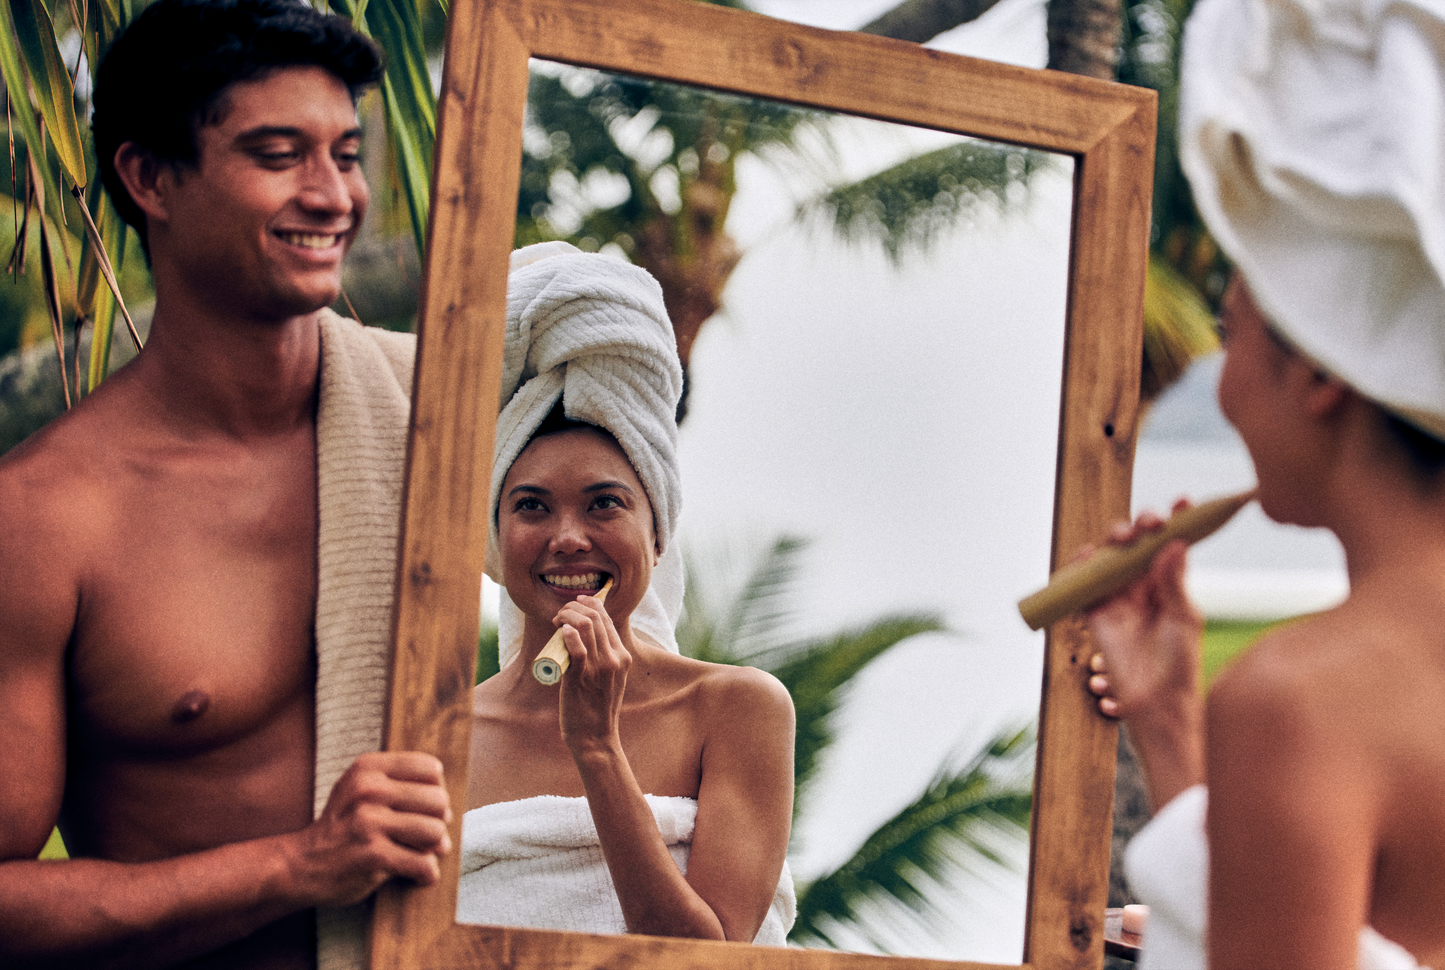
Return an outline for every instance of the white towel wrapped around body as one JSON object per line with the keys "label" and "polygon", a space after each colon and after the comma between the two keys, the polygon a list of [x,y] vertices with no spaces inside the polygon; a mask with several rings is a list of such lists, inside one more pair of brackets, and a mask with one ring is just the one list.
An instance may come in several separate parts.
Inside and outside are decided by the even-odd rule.
{"label": "white towel wrapped around body", "polygon": [[[607,934],[625,934],[626,926],[586,798],[543,795],[515,801],[497,803],[468,811],[464,817],[457,921],[464,922]],[[670,854],[685,876],[697,811],[697,800],[683,797],[645,795]],[[792,879],[785,861],[775,897],[753,943],[783,947],[797,911]]]}
{"label": "white towel wrapped around body", "polygon": [[[320,813],[334,783],[359,754],[379,750],[386,695],[400,509],[416,338],[363,326],[322,309],[320,380],[317,426],[318,556],[315,812]],[[529,247],[514,255],[509,285],[503,403],[510,401],[520,381],[527,386],[499,417],[497,484],[564,388],[569,416],[607,428],[620,442],[649,492],[665,554],[654,573],[652,587],[633,618],[634,628],[676,651],[674,629],[682,602],[682,564],[671,540],[680,504],[677,476],[675,410],[682,383],[674,340],[657,285],[643,270],[559,243]],[[350,970],[364,966],[366,905],[317,911],[319,970]],[[520,634],[520,613],[504,596],[503,629]],[[495,528],[488,559],[494,563]]]}
{"label": "white towel wrapped around body", "polygon": [[[1205,830],[1207,788],[1197,784],[1173,798],[1130,842],[1125,855],[1125,868],[1131,891],[1150,908],[1138,970],[1207,970],[1206,944],[1209,854]],[[1418,970],[1418,964],[1408,952],[1369,927],[1363,927],[1359,936],[1357,963],[1358,970]]]}

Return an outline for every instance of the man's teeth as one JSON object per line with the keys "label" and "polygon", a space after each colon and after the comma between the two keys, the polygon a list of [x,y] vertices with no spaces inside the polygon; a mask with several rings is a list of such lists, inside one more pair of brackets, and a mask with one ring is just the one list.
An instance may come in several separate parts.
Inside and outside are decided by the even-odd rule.
{"label": "man's teeth", "polygon": [[544,581],[551,585],[568,589],[595,589],[601,587],[603,575],[599,572],[572,576],[552,575],[543,575]]}
{"label": "man's teeth", "polygon": [[321,249],[335,245],[340,237],[336,234],[279,233],[280,238],[289,244],[301,246],[306,248]]}

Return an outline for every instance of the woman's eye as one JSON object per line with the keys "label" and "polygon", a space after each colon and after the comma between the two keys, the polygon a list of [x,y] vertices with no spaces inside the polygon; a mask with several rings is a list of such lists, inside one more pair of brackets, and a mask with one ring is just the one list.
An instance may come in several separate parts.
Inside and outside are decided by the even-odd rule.
{"label": "woman's eye", "polygon": [[616,496],[608,495],[600,495],[594,501],[594,508],[601,509],[605,509],[622,508],[622,503]]}
{"label": "woman's eye", "polygon": [[546,507],[536,498],[529,497],[518,500],[515,506],[515,511],[521,512],[532,511],[542,511]]}

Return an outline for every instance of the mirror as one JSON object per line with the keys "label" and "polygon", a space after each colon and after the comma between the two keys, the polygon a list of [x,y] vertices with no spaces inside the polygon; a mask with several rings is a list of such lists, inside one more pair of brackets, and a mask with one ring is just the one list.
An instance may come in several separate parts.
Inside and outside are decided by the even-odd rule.
{"label": "mirror", "polygon": [[[649,217],[690,250],[734,251],[742,255],[722,292],[722,308],[691,346],[687,407],[680,434],[686,510],[679,542],[694,567],[689,583],[697,606],[680,627],[683,650],[705,638],[700,629],[727,610],[749,571],[781,537],[800,537],[807,547],[769,561],[793,567],[797,583],[781,604],[797,613],[723,650],[739,660],[770,643],[811,643],[897,617],[925,617],[945,631],[906,639],[854,677],[816,771],[804,742],[790,865],[800,896],[795,943],[1018,963],[1022,956],[1027,874],[1027,808],[1032,751],[986,762],[991,776],[1020,795],[1008,823],[983,816],[974,827],[1007,861],[1002,867],[957,839],[942,839],[967,865],[949,863],[927,898],[940,909],[925,919],[894,903],[868,904],[855,927],[821,914],[822,898],[846,876],[809,887],[847,863],[870,835],[907,808],[913,819],[948,802],[918,801],[941,770],[956,778],[985,746],[1037,721],[1044,640],[1018,623],[1015,591],[1043,584],[1049,558],[1072,197],[1072,159],[951,134],[533,60],[525,132],[518,240],[559,235],[651,265],[668,285],[673,266],[639,241]],[[725,233],[683,211],[683,192],[727,212]],[[795,649],[749,661],[777,671]]]}
{"label": "mirror", "polygon": [[[724,319],[711,323],[695,351],[692,409],[682,430],[687,522],[725,532],[742,496],[756,522],[759,503],[776,508],[767,529],[814,533],[814,613],[828,632],[886,610],[932,608],[969,637],[908,647],[930,673],[876,671],[874,691],[892,697],[919,680],[950,711],[925,715],[939,757],[970,728],[986,732],[1018,695],[1041,714],[1028,880],[1014,887],[1012,942],[980,951],[955,941],[933,954],[1039,966],[1095,966],[1101,961],[1114,733],[1086,700],[1077,629],[1060,623],[1043,651],[1013,614],[1013,600],[1043,580],[1052,561],[1125,512],[1133,437],[1153,109],[1151,93],[939,54],[882,39],[820,31],[699,4],[516,1],[472,5],[454,4],[442,109],[402,545],[388,746],[433,749],[446,761],[455,804],[462,804],[475,607],[485,518],[505,285],[531,55],[934,129],[881,137],[844,117],[840,137],[872,148],[844,153],[852,177],[887,161],[873,152],[911,152],[969,134],[1064,154],[1031,184],[1022,217],[977,214],[989,231],[945,233],[926,254],[893,267],[877,252],[792,220],[789,184],[763,171],[732,219],[748,251],[729,288]],[[456,859],[442,889],[389,891],[379,898],[373,932],[373,966],[689,964],[703,966],[851,966],[863,957],[635,937],[606,938],[454,924]],[[827,536],[788,515],[788,505],[820,507],[833,522],[865,505],[872,520]],[[821,476],[795,504],[764,473],[801,458]],[[920,579],[918,533],[949,530],[968,550],[924,544],[927,572],[941,561],[959,577]],[[900,553],[878,554],[879,533],[910,531],[913,539]],[[864,730],[874,760],[908,739]],[[1004,251],[1038,261],[1024,276],[997,268]],[[759,481],[707,493],[722,469]],[[1034,489],[988,479],[987,471],[1012,466]],[[758,386],[791,394],[792,405],[759,403]],[[932,504],[883,479],[897,471]],[[887,600],[856,596],[863,575]],[[905,782],[871,791],[907,799]],[[822,799],[820,830],[838,831]],[[836,374],[859,377],[841,398]],[[800,418],[779,428],[779,406]],[[764,441],[757,421],[780,433]],[[873,716],[905,730],[887,711]]]}

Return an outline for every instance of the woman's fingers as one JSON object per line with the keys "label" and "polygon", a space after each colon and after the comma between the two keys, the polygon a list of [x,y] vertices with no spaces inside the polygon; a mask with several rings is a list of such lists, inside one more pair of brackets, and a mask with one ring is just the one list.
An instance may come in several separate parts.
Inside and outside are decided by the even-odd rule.
{"label": "woman's fingers", "polygon": [[1106,658],[1103,653],[1095,653],[1090,659],[1089,666],[1092,673],[1087,682],[1088,690],[1098,698],[1098,707],[1101,713],[1110,717],[1118,717],[1118,704],[1112,693],[1112,684],[1106,672],[1107,668]]}
{"label": "woman's fingers", "polygon": [[564,607],[555,619],[563,631],[563,639],[581,682],[595,687],[597,678],[626,669],[630,662],[630,654],[623,648],[620,637],[601,600],[594,597],[583,596]]}

